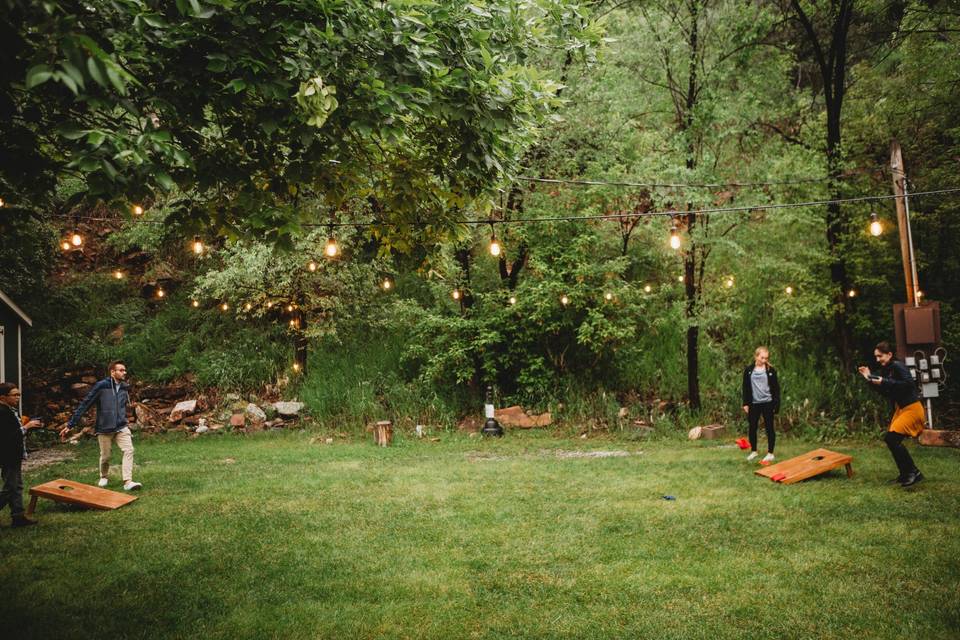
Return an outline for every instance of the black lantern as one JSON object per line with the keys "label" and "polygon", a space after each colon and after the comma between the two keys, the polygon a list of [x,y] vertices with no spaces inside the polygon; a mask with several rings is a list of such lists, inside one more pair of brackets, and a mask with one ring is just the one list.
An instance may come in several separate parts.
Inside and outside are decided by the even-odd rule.
{"label": "black lantern", "polygon": [[486,421],[481,431],[482,435],[487,436],[492,436],[501,437],[505,434],[502,427],[494,417],[494,409],[492,388],[488,386],[486,392],[485,409]]}

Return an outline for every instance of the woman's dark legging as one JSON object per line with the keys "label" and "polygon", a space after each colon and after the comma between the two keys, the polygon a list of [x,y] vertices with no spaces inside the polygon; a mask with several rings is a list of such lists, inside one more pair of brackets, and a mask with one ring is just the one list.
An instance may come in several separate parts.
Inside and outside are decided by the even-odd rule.
{"label": "woman's dark legging", "polygon": [[908,437],[904,435],[893,431],[889,431],[884,435],[884,440],[890,451],[898,468],[901,479],[911,473],[918,471],[907,449],[903,444],[903,440]]}
{"label": "woman's dark legging", "polygon": [[750,405],[748,412],[749,436],[749,440],[752,452],[757,450],[758,429],[760,416],[763,416],[767,439],[769,453],[773,453],[775,445],[774,416],[773,402],[763,403]]}

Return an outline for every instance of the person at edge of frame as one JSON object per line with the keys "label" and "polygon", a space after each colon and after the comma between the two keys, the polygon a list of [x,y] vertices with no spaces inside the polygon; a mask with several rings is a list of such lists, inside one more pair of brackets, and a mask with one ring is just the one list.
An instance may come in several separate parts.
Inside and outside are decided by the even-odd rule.
{"label": "person at edge of frame", "polygon": [[17,385],[10,383],[0,383],[0,468],[3,483],[0,492],[0,510],[9,504],[12,517],[12,527],[20,527],[37,524],[37,522],[24,514],[23,496],[22,463],[27,457],[25,442],[26,431],[42,426],[39,420],[30,420],[24,423],[18,411],[21,393]]}

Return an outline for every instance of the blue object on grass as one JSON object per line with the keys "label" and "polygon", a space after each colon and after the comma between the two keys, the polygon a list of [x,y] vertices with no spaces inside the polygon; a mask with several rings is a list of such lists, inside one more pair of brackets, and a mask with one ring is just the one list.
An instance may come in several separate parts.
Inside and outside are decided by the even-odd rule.
{"label": "blue object on grass", "polygon": [[662,499],[670,501],[672,501],[676,500],[675,496],[671,495],[666,495],[662,496]]}

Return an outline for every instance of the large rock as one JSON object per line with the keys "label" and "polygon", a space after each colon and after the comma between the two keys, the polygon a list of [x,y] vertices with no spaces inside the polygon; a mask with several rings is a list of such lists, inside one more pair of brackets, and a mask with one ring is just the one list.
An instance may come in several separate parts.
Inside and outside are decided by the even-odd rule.
{"label": "large rock", "polygon": [[168,419],[172,424],[181,420],[186,416],[193,414],[196,410],[197,404],[197,400],[185,400],[187,401],[178,402],[171,411],[169,415]]}
{"label": "large rock", "polygon": [[257,405],[253,403],[249,403],[246,407],[245,412],[248,417],[252,420],[258,422],[264,422],[267,418],[266,413]]}
{"label": "large rock", "polygon": [[286,418],[297,417],[299,413],[303,408],[304,404],[300,402],[282,402],[276,402],[272,405],[279,415]]}
{"label": "large rock", "polygon": [[548,426],[552,423],[552,417],[550,412],[537,415],[529,415],[519,406],[513,406],[502,409],[495,410],[495,418],[504,426],[518,428],[530,428]]}

